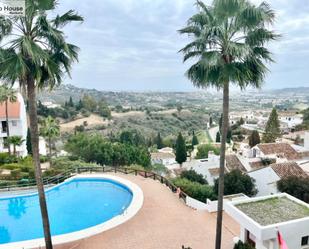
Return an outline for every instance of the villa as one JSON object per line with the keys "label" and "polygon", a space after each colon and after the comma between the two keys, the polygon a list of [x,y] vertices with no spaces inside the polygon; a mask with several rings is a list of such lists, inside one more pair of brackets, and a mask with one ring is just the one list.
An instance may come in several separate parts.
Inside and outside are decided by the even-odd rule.
{"label": "villa", "polygon": [[225,211],[241,226],[240,236],[239,240],[249,243],[257,249],[279,249],[277,237],[277,232],[279,231],[290,249],[309,249],[309,205],[285,193],[274,195],[233,201],[226,204]]}
{"label": "villa", "polygon": [[19,92],[17,95],[17,101],[14,103],[8,102],[8,124],[6,118],[6,112],[5,103],[0,104],[0,120],[1,124],[0,129],[0,152],[8,152],[7,146],[5,142],[7,138],[7,128],[9,128],[10,136],[21,136],[24,141],[22,145],[16,148],[18,156],[26,156],[27,154],[26,142],[27,134],[27,120],[26,109],[24,101],[22,96]]}

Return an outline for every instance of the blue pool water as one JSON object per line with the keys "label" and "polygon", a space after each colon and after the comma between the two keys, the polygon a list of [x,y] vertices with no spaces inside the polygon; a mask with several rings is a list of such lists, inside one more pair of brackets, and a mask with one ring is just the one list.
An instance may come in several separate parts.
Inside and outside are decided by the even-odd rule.
{"label": "blue pool water", "polygon": [[[52,235],[59,235],[77,231],[91,227],[102,223],[122,213],[130,204],[132,200],[132,192],[125,186],[109,179],[91,178],[76,178],[51,189],[46,191],[46,195]],[[35,239],[43,237],[42,223],[40,213],[38,195],[34,195],[5,198],[0,198],[0,244]]]}

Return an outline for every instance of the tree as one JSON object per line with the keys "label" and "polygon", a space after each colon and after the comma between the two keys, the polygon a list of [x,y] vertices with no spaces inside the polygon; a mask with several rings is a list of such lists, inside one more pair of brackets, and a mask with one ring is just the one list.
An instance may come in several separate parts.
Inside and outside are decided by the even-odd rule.
{"label": "tree", "polygon": [[74,103],[72,98],[70,95],[69,102],[66,104],[70,107],[74,107]]}
{"label": "tree", "polygon": [[279,191],[281,192],[285,192],[305,202],[309,203],[309,178],[290,176],[292,177],[283,178],[277,182],[277,186]]}
{"label": "tree", "polygon": [[203,145],[199,145],[197,149],[198,150],[196,155],[196,159],[203,159],[208,158],[209,152],[209,151],[213,151],[214,153],[214,154],[218,155],[220,154],[220,150],[216,147],[210,144],[201,144]]}
{"label": "tree", "polygon": [[181,104],[177,104],[177,110],[179,114],[180,114],[183,108]]}
{"label": "tree", "polygon": [[102,101],[99,101],[98,106],[98,110],[97,110],[100,116],[101,115],[103,117],[108,118],[106,119],[111,119],[111,111],[108,106],[106,102],[104,100],[100,100]]}
{"label": "tree", "polygon": [[266,143],[272,143],[276,141],[276,138],[280,137],[281,132],[280,129],[280,123],[279,121],[277,112],[275,108],[273,108],[273,109],[266,124],[265,131],[265,133],[263,137],[263,141]]}
{"label": "tree", "polygon": [[249,137],[249,144],[251,148],[255,146],[261,142],[259,132],[256,130],[254,130]]}
{"label": "tree", "polygon": [[232,139],[232,131],[229,127],[227,134],[227,140],[226,138],[227,142],[228,143],[230,144]]}
{"label": "tree", "polygon": [[243,117],[242,119],[242,116],[238,122],[239,126],[243,125],[245,123]]}
{"label": "tree", "polygon": [[210,116],[209,121],[209,127],[212,127],[213,123],[213,119],[212,116]]}
{"label": "tree", "polygon": [[220,143],[221,137],[219,130],[216,134],[216,143]]}
{"label": "tree", "polygon": [[95,112],[97,108],[97,103],[95,99],[91,96],[87,94],[85,94],[82,98],[83,107],[90,112]]}
{"label": "tree", "polygon": [[185,141],[181,133],[179,133],[176,142],[176,160],[180,165],[187,160],[187,156],[186,145]]}
{"label": "tree", "polygon": [[[8,107],[9,103],[13,103],[17,101],[17,94],[16,90],[11,87],[5,86],[7,85],[2,85],[0,88],[0,103],[5,103],[5,112],[6,120],[7,128],[6,126],[7,138],[8,142],[10,139],[10,131],[9,118]],[[8,153],[11,154],[11,147],[9,142],[8,145]]]}
{"label": "tree", "polygon": [[[257,194],[257,190],[255,186],[255,180],[248,175],[247,174],[243,174],[240,170],[233,170],[230,172],[225,174],[224,183],[225,188],[224,189],[224,195],[230,195],[234,194],[243,193],[249,196],[253,196]],[[217,194],[218,186],[218,179],[215,180],[214,190]]]}
{"label": "tree", "polygon": [[156,139],[155,137],[155,142],[157,146],[157,149],[162,149],[164,146],[163,141],[161,137],[161,135],[162,134],[158,133]]}
{"label": "tree", "polygon": [[192,149],[194,149],[194,146],[199,144],[198,138],[197,137],[193,131],[192,144]]}
{"label": "tree", "polygon": [[182,171],[180,176],[181,178],[185,178],[193,182],[197,182],[201,184],[208,184],[207,180],[206,180],[202,174],[199,174],[195,171],[191,169],[189,170]]}
{"label": "tree", "polygon": [[51,165],[52,163],[52,144],[54,139],[60,136],[60,127],[59,123],[55,119],[50,116],[48,116],[48,117],[42,120],[41,129],[40,127],[40,132],[43,137],[47,138],[48,142],[49,152],[49,161]]}
{"label": "tree", "polygon": [[216,238],[216,244],[215,249],[221,249],[222,216],[224,185],[224,172],[225,160],[226,140],[229,124],[229,87],[231,82],[243,90],[248,86],[255,87],[260,87],[264,79],[267,69],[265,62],[272,62],[271,54],[265,46],[267,42],[278,39],[278,35],[268,29],[274,21],[275,17],[274,12],[267,3],[263,2],[257,6],[246,0],[213,0],[212,5],[206,5],[201,1],[197,0],[198,12],[189,19],[186,27],[180,30],[180,34],[188,34],[193,41],[180,50],[184,53],[184,62],[191,58],[196,60],[192,66],[187,70],[187,77],[192,81],[194,85],[200,88],[216,87],[219,90],[223,89],[223,113],[221,135],[220,176],[218,192],[218,208]]}
{"label": "tree", "polygon": [[17,146],[21,146],[23,144],[24,140],[21,136],[12,136],[8,138],[7,141],[8,145],[10,146],[12,143],[13,147],[13,155],[16,156],[16,148]]}
{"label": "tree", "polygon": [[30,130],[28,127],[27,132],[27,136],[26,143],[27,151],[29,155],[32,155],[32,151],[31,136]]}
{"label": "tree", "polygon": [[[54,10],[57,4],[56,0],[34,1],[26,0],[25,17],[1,17],[0,28],[0,79],[9,84],[12,84],[18,81],[20,85],[27,89],[28,103],[33,160],[35,168],[35,176],[37,185],[44,232],[45,242],[47,249],[52,249],[52,245],[49,222],[41,170],[39,154],[39,143],[36,89],[45,87],[52,88],[56,85],[60,84],[64,75],[69,73],[73,62],[77,60],[78,52],[78,48],[72,44],[67,43],[62,28],[72,21],[81,21],[84,19],[71,10],[60,16],[54,14]],[[48,15],[52,14],[52,20]]]}

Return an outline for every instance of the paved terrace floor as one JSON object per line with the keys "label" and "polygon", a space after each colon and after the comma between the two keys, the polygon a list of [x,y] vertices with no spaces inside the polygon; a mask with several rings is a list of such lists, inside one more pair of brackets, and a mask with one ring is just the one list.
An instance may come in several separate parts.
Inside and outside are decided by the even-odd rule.
{"label": "paved terrace floor", "polygon": [[[136,216],[125,223],[115,228],[98,235],[85,239],[74,244],[70,244],[54,247],[57,249],[151,249],[181,249],[182,245],[196,249],[214,249],[216,216],[207,212],[194,210],[186,206],[182,200],[181,200],[165,186],[156,181],[148,178],[146,179],[140,176],[118,174],[116,175],[129,180],[140,186],[144,194],[144,201],[143,206]],[[224,219],[222,249],[233,249],[233,237],[238,236],[240,229],[236,222],[232,218],[225,214]]]}

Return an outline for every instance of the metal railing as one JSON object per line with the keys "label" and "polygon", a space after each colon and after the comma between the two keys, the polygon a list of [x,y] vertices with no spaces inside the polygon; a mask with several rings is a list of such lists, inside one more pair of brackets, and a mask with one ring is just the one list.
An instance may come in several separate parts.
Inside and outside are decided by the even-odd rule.
{"label": "metal railing", "polygon": [[[75,175],[85,173],[107,173],[111,172],[112,173],[133,174],[136,176],[141,176],[145,178],[148,178],[159,181],[160,183],[165,185],[174,193],[178,193],[179,197],[185,201],[188,195],[179,188],[173,184],[170,180],[165,177],[155,173],[143,170],[136,169],[115,167],[107,166],[102,166],[100,167],[80,167],[66,171],[51,177],[47,177],[43,178],[43,182],[44,186],[50,186],[58,184]],[[0,186],[0,191],[12,191],[27,190],[35,188],[36,184],[35,180],[31,180],[31,181],[24,184],[20,184],[4,186]]]}

